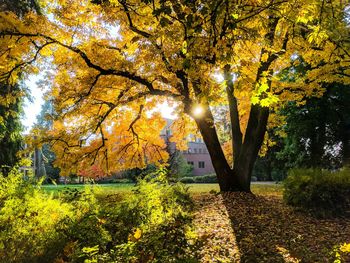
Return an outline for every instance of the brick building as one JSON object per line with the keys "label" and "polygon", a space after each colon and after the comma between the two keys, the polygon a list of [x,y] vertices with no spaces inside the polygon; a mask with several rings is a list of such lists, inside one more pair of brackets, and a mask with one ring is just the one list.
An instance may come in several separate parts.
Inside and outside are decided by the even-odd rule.
{"label": "brick building", "polygon": [[[206,174],[215,173],[212,163],[211,159],[206,146],[202,139],[191,134],[188,139],[188,148],[186,151],[182,151],[182,154],[186,160],[188,164],[193,165],[193,175],[197,176]],[[161,133],[161,135],[165,140],[169,142],[169,138],[170,138],[172,134],[171,127],[173,120],[169,119],[166,119],[167,123],[166,127],[165,127]],[[169,143],[168,146],[170,153],[177,151],[175,143]]]}

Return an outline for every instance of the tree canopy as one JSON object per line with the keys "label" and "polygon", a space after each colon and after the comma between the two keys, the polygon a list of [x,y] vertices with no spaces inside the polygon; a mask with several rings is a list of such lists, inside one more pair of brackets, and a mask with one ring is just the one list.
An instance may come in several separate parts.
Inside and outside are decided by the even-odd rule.
{"label": "tree canopy", "polygon": [[[350,84],[349,29],[349,6],[342,1],[260,0],[235,1],[231,0],[187,1],[155,0],[128,0],[87,1],[54,0],[39,2],[43,15],[29,13],[22,21],[12,13],[4,12],[0,14],[1,58],[0,72],[2,81],[15,82],[19,72],[37,73],[52,65],[44,84],[52,87],[49,93],[54,99],[54,104],[58,117],[54,122],[53,129],[44,134],[45,140],[50,141],[57,155],[57,165],[67,174],[95,161],[108,171],[137,167],[144,167],[149,163],[160,163],[168,157],[164,141],[157,135],[165,124],[160,114],[148,114],[158,103],[166,101],[173,104],[179,117],[175,122],[173,139],[181,149],[186,134],[193,128],[190,118],[194,120],[208,148],[222,190],[249,190],[251,171],[260,148],[268,139],[265,133],[267,125],[278,125],[280,121],[274,113],[289,100],[302,103],[310,96],[321,96],[324,91],[322,83],[338,82]],[[228,163],[219,142],[211,107],[217,105],[229,105],[233,150],[228,154],[234,157],[233,165]],[[292,70],[300,61],[300,57],[309,66],[304,75]],[[223,75],[224,81],[219,84],[213,76],[216,72]],[[283,73],[287,70],[293,81],[288,81]]]}

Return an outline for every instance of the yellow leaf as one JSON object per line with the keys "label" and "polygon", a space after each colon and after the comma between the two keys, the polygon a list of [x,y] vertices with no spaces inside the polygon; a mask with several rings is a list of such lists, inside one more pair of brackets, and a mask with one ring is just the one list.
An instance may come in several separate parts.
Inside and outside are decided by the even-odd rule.
{"label": "yellow leaf", "polygon": [[269,56],[268,57],[268,53],[263,53],[261,57],[261,61],[264,62],[266,62]]}
{"label": "yellow leaf", "polygon": [[138,240],[139,239],[141,238],[142,234],[142,230],[138,228],[135,230],[134,237],[134,238]]}
{"label": "yellow leaf", "polygon": [[187,49],[188,45],[187,46],[187,41],[183,41],[182,48],[182,53],[185,54],[187,53]]}

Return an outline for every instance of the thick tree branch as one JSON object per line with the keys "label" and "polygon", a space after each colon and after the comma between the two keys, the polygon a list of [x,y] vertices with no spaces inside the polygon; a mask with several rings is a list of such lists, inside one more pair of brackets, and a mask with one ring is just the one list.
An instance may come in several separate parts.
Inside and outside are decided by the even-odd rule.
{"label": "thick tree branch", "polygon": [[129,28],[136,33],[144,37],[149,39],[152,35],[145,31],[141,30],[134,26],[133,21],[132,22],[130,11],[126,0],[120,0],[119,2],[123,7],[129,23]]}
{"label": "thick tree branch", "polygon": [[41,37],[45,39],[51,41],[45,44],[56,44],[66,48],[79,55],[83,59],[87,66],[96,70],[100,72],[99,75],[111,75],[123,77],[136,82],[148,88],[148,89],[152,95],[158,95],[169,96],[178,99],[179,95],[170,91],[164,90],[159,90],[154,88],[152,82],[146,79],[131,72],[127,71],[113,69],[106,69],[92,62],[86,53],[77,47],[68,45],[57,40],[49,36],[40,33],[34,34],[28,33],[12,32],[4,31],[0,33],[0,36],[16,36],[37,37]]}
{"label": "thick tree branch", "polygon": [[224,76],[226,83],[226,90],[229,106],[230,116],[231,128],[233,153],[235,157],[236,153],[238,155],[241,149],[242,143],[242,134],[240,124],[238,106],[237,100],[235,96],[234,95],[234,88],[233,79],[230,68],[230,65],[226,65],[224,68]]}

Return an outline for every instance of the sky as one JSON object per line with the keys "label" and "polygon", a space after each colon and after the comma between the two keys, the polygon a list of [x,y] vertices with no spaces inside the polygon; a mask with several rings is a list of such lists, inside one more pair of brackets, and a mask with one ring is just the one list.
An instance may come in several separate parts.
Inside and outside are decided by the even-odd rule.
{"label": "sky", "polygon": [[43,97],[44,91],[40,89],[36,83],[40,80],[40,75],[31,75],[25,82],[25,84],[30,91],[30,93],[32,97],[32,102],[27,99],[25,99],[24,108],[24,115],[22,118],[22,124],[24,125],[25,129],[24,133],[28,133],[31,128],[36,121],[36,116],[40,113],[41,109],[42,104],[43,105],[44,101]]}

